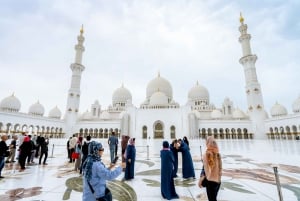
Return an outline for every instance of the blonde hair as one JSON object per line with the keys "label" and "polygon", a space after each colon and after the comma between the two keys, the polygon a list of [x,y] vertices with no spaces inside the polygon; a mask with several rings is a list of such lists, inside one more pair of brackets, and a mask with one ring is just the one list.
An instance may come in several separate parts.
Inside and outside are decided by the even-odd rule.
{"label": "blonde hair", "polygon": [[211,169],[212,168],[215,166],[217,159],[219,163],[221,159],[219,152],[218,146],[215,140],[212,136],[209,136],[206,141],[207,151],[206,149],[206,154],[208,165]]}

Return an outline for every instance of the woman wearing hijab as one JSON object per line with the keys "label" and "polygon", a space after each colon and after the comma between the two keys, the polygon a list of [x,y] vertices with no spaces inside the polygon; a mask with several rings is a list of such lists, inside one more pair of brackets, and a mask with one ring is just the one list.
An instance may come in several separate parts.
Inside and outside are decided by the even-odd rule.
{"label": "woman wearing hijab", "polygon": [[178,143],[177,139],[174,139],[170,145],[170,149],[173,155],[174,159],[174,164],[173,177],[175,177],[175,178],[179,176],[177,176],[178,168]]}
{"label": "woman wearing hijab", "polygon": [[163,148],[160,152],[161,162],[161,194],[163,198],[168,200],[175,199],[179,198],[175,190],[174,181],[173,179],[174,173],[173,174],[175,162],[173,154],[170,150],[169,145],[170,144],[166,141],[163,141]]}
{"label": "woman wearing hijab", "polygon": [[194,169],[193,162],[190,152],[190,150],[188,146],[183,140],[179,139],[178,142],[180,143],[179,150],[182,154],[182,174],[183,178],[187,179],[190,178],[195,178],[195,173]]}
{"label": "woman wearing hijab", "polygon": [[206,188],[208,200],[211,201],[217,201],[217,195],[221,184],[222,166],[221,155],[220,157],[218,146],[215,140],[212,136],[209,136],[206,141],[206,146],[207,148],[205,153],[203,156],[203,162],[206,179],[208,180]]}
{"label": "woman wearing hijab", "polygon": [[113,170],[110,170],[116,165],[111,163],[110,168],[106,168],[101,159],[104,152],[104,149],[101,143],[96,142],[92,141],[89,146],[88,156],[83,165],[83,171],[84,175],[83,180],[83,201],[104,200],[111,201],[112,199],[111,194],[106,186],[106,181],[114,179],[120,175],[122,171],[122,167],[117,167]]}
{"label": "woman wearing hijab", "polygon": [[125,174],[124,178],[125,180],[129,180],[134,178],[134,169],[136,153],[135,142],[135,138],[130,138],[129,143],[127,147],[125,152],[126,164]]}

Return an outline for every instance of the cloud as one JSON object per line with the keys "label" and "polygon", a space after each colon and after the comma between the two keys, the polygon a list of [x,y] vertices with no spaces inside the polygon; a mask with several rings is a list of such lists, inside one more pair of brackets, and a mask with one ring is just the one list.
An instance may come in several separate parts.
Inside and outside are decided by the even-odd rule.
{"label": "cloud", "polygon": [[197,81],[209,90],[211,102],[220,107],[225,97],[229,97],[240,108],[246,110],[247,106],[244,89],[245,85],[243,68],[238,61],[242,55],[241,48],[238,41],[239,11],[243,12],[248,31],[252,36],[251,42],[252,52],[258,56],[256,67],[259,81],[261,85],[267,110],[272,106],[277,99],[290,110],[291,105],[298,95],[300,90],[297,84],[297,71],[300,62],[297,54],[299,50],[299,23],[296,19],[299,4],[295,1],[260,1],[255,7],[253,2],[243,1],[178,1],[128,1],[65,1],[56,0],[52,1],[31,1],[21,6],[13,1],[0,7],[0,31],[2,35],[0,39],[0,68],[4,75],[0,82],[0,98],[4,98],[14,91],[22,103],[22,111],[27,112],[30,105],[38,99],[45,107],[46,113],[56,105],[63,111],[66,107],[66,99],[71,80],[70,64],[74,62],[75,54],[74,46],[77,42],[80,26],[84,24],[85,34],[83,64],[86,68],[82,75],[81,86],[81,98],[80,111],[86,111],[97,98],[104,109],[110,104],[113,92],[124,83],[125,87],[132,93],[134,105],[138,107],[145,100],[147,84],[159,73],[170,82],[173,88],[174,99],[182,105],[186,103],[188,91],[194,86]]}

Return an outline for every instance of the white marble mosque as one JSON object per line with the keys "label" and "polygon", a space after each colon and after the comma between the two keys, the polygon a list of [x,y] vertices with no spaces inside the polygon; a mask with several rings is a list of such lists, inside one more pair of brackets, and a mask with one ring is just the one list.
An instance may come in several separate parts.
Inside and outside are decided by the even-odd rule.
{"label": "white marble mosque", "polygon": [[286,108],[277,102],[270,110],[270,116],[264,106],[262,90],[257,77],[255,63],[258,57],[252,53],[250,43],[251,35],[247,33],[247,27],[241,15],[239,28],[240,34],[239,41],[242,48],[242,56],[239,60],[244,69],[245,79],[245,92],[248,108],[244,111],[239,108],[235,108],[233,102],[226,97],[222,105],[216,106],[211,103],[208,90],[197,82],[187,93],[187,102],[183,106],[173,99],[173,91],[171,83],[159,74],[147,84],[145,101],[141,103],[139,107],[132,104],[132,94],[123,84],[112,93],[112,105],[103,109],[97,100],[91,105],[90,110],[83,113],[79,111],[81,77],[85,67],[82,63],[82,59],[85,48],[83,44],[85,39],[83,27],[80,31],[80,35],[77,38],[79,43],[75,45],[75,62],[71,64],[72,75],[70,87],[67,96],[67,106],[64,114],[59,108],[53,107],[46,116],[44,106],[38,102],[34,103],[25,114],[20,112],[21,101],[13,94],[3,99],[0,104],[0,133],[6,133],[11,134],[26,131],[35,134],[53,137],[67,137],[75,133],[79,133],[84,136],[89,135],[100,138],[107,138],[113,130],[117,133],[133,136],[139,139],[156,138],[179,138],[185,135],[189,137],[199,137],[203,138],[208,135],[212,135],[220,139],[256,139],[281,138],[296,139],[300,132],[300,97],[291,102],[293,114],[288,114]]}
{"label": "white marble mosque", "polygon": [[[147,84],[145,101],[138,107],[132,104],[132,96],[130,92],[123,84],[113,92],[112,105],[103,109],[97,99],[91,106],[90,111],[83,112],[79,111],[81,76],[86,67],[81,63],[84,50],[84,30],[81,28],[76,47],[75,62],[71,64],[72,75],[71,84],[67,96],[67,106],[64,114],[59,108],[55,107],[46,116],[44,106],[38,102],[33,104],[29,109],[28,113],[20,113],[21,101],[13,94],[2,100],[0,104],[0,133],[15,134],[25,131],[34,135],[46,136],[50,138],[48,165],[37,165],[37,158],[34,164],[27,165],[25,172],[19,172],[19,163],[6,163],[2,173],[5,178],[0,180],[0,201],[7,201],[24,200],[33,201],[82,200],[82,178],[79,173],[74,171],[74,164],[68,162],[66,150],[67,138],[75,132],[83,136],[91,135],[94,140],[102,142],[107,151],[107,138],[113,130],[120,135],[126,134],[136,138],[137,156],[135,166],[135,179],[128,181],[122,181],[123,173],[115,180],[107,183],[113,194],[114,200],[125,201],[141,201],[163,200],[160,193],[160,160],[159,153],[163,139],[182,138],[185,134],[190,140],[190,149],[196,173],[196,179],[186,180],[181,178],[181,158],[179,154],[179,177],[175,179],[176,190],[180,197],[176,200],[193,201],[206,201],[205,189],[200,189],[197,184],[202,166],[201,152],[205,150],[205,136],[213,135],[219,144],[223,165],[222,185],[218,197],[218,201],[278,201],[280,192],[284,201],[300,201],[300,142],[299,138],[300,132],[300,97],[290,103],[294,114],[288,114],[286,108],[278,103],[273,106],[268,114],[263,102],[263,93],[257,77],[255,64],[257,56],[252,53],[250,43],[251,36],[247,32],[247,27],[241,15],[239,30],[241,34],[239,38],[242,49],[242,55],[240,62],[244,69],[245,77],[245,92],[248,108],[244,111],[235,107],[230,99],[226,98],[221,106],[216,106],[210,102],[209,91],[197,82],[187,93],[187,102],[183,106],[173,99],[173,90],[170,82],[159,74]],[[280,191],[277,188],[274,171],[274,167],[278,168]],[[109,154],[106,150],[103,159],[104,163],[109,164]]]}

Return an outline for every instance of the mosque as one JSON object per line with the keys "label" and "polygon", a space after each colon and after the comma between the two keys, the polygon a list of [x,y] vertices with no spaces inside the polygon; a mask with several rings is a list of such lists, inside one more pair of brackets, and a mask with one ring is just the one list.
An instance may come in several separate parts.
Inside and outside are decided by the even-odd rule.
{"label": "mosque", "polygon": [[169,139],[187,136],[191,138],[204,138],[209,135],[222,139],[299,139],[300,131],[300,96],[291,105],[293,114],[288,114],[287,109],[277,102],[270,110],[270,116],[266,111],[263,100],[263,93],[257,77],[255,64],[257,59],[256,55],[252,54],[250,42],[251,35],[247,33],[247,25],[241,15],[239,28],[240,34],[239,41],[242,48],[242,56],[239,61],[243,67],[245,76],[245,94],[247,98],[247,107],[245,111],[234,107],[232,101],[226,97],[222,105],[217,107],[211,103],[208,90],[197,82],[188,92],[187,104],[181,105],[173,99],[173,91],[171,83],[159,74],[147,84],[145,101],[138,106],[133,105],[131,92],[123,84],[113,92],[111,105],[103,109],[97,100],[91,105],[90,110],[83,113],[79,112],[81,76],[86,67],[82,64],[82,58],[85,48],[83,44],[85,39],[83,27],[77,38],[78,42],[75,46],[75,61],[70,67],[72,71],[71,84],[67,96],[67,105],[64,115],[58,107],[51,109],[47,117],[43,104],[37,102],[30,106],[28,113],[20,113],[21,101],[13,94],[3,99],[0,104],[0,133],[6,133],[10,135],[24,131],[34,134],[56,138],[68,137],[75,133],[85,136],[89,135],[99,138],[107,138],[113,130],[120,135],[127,135],[141,139],[160,138]]}

